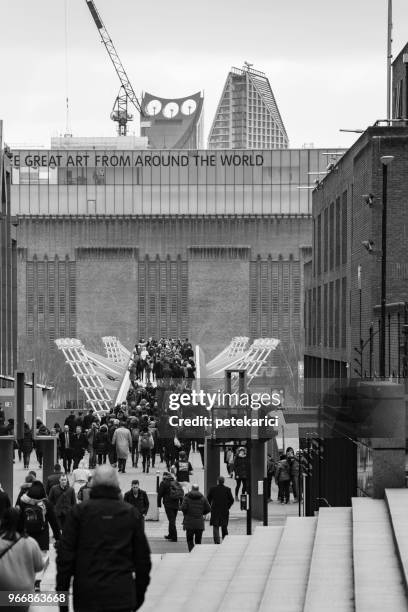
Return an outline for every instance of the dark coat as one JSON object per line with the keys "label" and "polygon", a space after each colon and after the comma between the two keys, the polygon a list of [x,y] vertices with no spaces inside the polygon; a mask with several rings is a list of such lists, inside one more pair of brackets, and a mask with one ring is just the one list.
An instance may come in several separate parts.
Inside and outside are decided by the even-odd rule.
{"label": "dark coat", "polygon": [[[140,515],[137,510],[119,499],[119,490],[113,487],[101,486],[93,486],[89,500],[76,506],[67,517],[57,557],[56,591],[68,591],[71,577],[74,576],[73,587],[74,609],[83,612],[99,612],[103,610],[132,610],[142,605],[146,589],[149,583],[151,566],[149,545],[145,536]],[[132,572],[136,572],[136,581],[132,576]]]}
{"label": "dark coat", "polygon": [[7,493],[1,490],[0,491],[0,521],[2,518],[6,510],[11,507],[11,502],[9,497]]}
{"label": "dark coat", "polygon": [[47,496],[48,495],[49,495],[51,489],[54,485],[58,485],[62,473],[60,470],[59,472],[55,472],[48,476],[45,488]]}
{"label": "dark coat", "polygon": [[235,477],[243,479],[242,478],[246,479],[247,478],[248,466],[247,468],[248,461],[247,457],[242,457],[237,455],[234,461],[234,467]]}
{"label": "dark coat", "polygon": [[24,432],[24,436],[20,441],[20,448],[23,453],[30,453],[33,449],[33,438],[31,430],[25,430]]}
{"label": "dark coat", "polygon": [[95,420],[94,413],[89,414],[89,413],[85,415],[83,419],[83,427],[86,431],[86,429],[90,429],[91,427],[92,422]]}
{"label": "dark coat", "polygon": [[104,454],[108,453],[109,447],[108,431],[99,431],[96,436],[94,447],[97,454]]}
{"label": "dark coat", "polygon": [[186,494],[181,505],[181,509],[184,515],[183,526],[185,530],[190,529],[200,529],[204,530],[204,515],[208,514],[211,510],[210,504],[201,492],[193,490]]}
{"label": "dark coat", "polygon": [[[65,431],[63,431],[59,434],[60,446],[62,451],[65,451]],[[69,435],[69,442],[71,451],[72,451],[73,441],[73,434],[70,430]]]}
{"label": "dark coat", "polygon": [[276,472],[275,473],[275,481],[277,485],[281,482],[289,481],[290,479],[290,470],[289,465],[286,459],[279,461]]}
{"label": "dark coat", "polygon": [[49,500],[51,504],[55,507],[55,512],[57,517],[66,516],[72,508],[76,503],[76,497],[75,492],[73,488],[67,485],[64,489],[59,484],[55,484],[51,489],[49,495]]}
{"label": "dark coat", "polygon": [[211,516],[210,525],[219,526],[227,526],[229,518],[229,508],[234,504],[234,499],[230,488],[222,484],[218,484],[210,489],[207,498],[211,506]]}
{"label": "dark coat", "polygon": [[87,439],[83,433],[79,434],[79,435],[75,433],[72,438],[72,448],[73,456],[82,458],[88,445],[88,443]]}
{"label": "dark coat", "polygon": [[125,493],[124,497],[124,501],[130,504],[139,510],[142,516],[144,516],[147,514],[149,507],[149,502],[147,494],[143,489],[139,489],[137,498],[134,494],[132,490]]}
{"label": "dark coat", "polygon": [[60,539],[60,530],[53,505],[46,499],[40,500],[31,500],[31,504],[25,501],[25,495],[23,495],[19,502],[19,505],[21,509],[20,525],[18,531],[23,534],[24,530],[24,511],[26,507],[28,507],[34,503],[42,502],[44,505],[46,510],[45,519],[47,524],[44,530],[38,534],[31,535],[37,542],[41,550],[45,551],[49,549],[49,531],[48,524],[51,528],[56,541]]}
{"label": "dark coat", "polygon": [[164,507],[171,509],[179,509],[180,505],[179,500],[173,500],[169,498],[170,492],[170,483],[173,478],[168,478],[164,477],[159,487],[158,496],[158,507],[161,507],[161,503],[163,500]]}

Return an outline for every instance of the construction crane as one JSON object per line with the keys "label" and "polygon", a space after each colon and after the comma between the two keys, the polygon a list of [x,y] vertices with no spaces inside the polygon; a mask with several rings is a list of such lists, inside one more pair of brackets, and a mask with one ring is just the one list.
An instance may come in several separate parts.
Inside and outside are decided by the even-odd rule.
{"label": "construction crane", "polygon": [[94,0],[85,0],[98,30],[103,43],[113,64],[120,81],[121,86],[110,116],[112,120],[118,123],[118,135],[127,135],[127,123],[133,120],[133,115],[128,112],[128,100],[132,103],[143,119],[145,118],[145,114],[135,93],[110,36],[93,1]]}

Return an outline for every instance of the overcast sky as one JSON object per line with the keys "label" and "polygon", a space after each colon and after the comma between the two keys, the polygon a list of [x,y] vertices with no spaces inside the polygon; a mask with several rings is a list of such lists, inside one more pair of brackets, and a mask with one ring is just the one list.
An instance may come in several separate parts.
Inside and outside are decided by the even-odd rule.
{"label": "overcast sky", "polygon": [[[276,98],[292,147],[312,142],[316,146],[349,147],[357,135],[340,133],[338,128],[363,128],[386,116],[386,56],[387,0],[227,0],[172,0],[94,0],[137,94],[146,91],[164,97],[181,97],[200,90],[204,91],[205,142],[230,66],[241,67],[245,59],[267,74]],[[64,133],[66,124],[65,2],[67,1],[68,57],[68,89],[70,104],[71,129],[74,136],[109,136],[115,134],[115,124],[108,118],[120,84],[84,0],[0,0],[1,46],[0,116],[4,121],[5,141],[14,144],[49,144],[50,136]],[[395,57],[408,40],[408,0],[393,0],[393,53]]]}

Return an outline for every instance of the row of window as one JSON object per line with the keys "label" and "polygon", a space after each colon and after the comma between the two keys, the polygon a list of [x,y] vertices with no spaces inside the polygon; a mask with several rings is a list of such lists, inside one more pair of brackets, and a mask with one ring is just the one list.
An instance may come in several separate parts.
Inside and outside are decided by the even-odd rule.
{"label": "row of window", "polygon": [[344,277],[307,290],[306,294],[305,313],[305,338],[306,344],[310,346],[330,348],[346,348],[347,336],[347,279]]}
{"label": "row of window", "polygon": [[337,197],[335,201],[330,203],[314,220],[313,230],[314,234],[313,239],[314,251],[317,255],[314,259],[314,275],[318,276],[323,273],[331,271],[343,264],[347,263],[347,191],[344,191],[341,198]]}
{"label": "row of window", "polygon": [[286,344],[293,340],[297,343],[300,341],[300,301],[301,297],[300,282],[300,263],[296,261],[277,261],[270,260],[266,261],[250,262],[250,287],[249,291],[250,307],[250,336],[255,337],[273,337],[278,338]]}

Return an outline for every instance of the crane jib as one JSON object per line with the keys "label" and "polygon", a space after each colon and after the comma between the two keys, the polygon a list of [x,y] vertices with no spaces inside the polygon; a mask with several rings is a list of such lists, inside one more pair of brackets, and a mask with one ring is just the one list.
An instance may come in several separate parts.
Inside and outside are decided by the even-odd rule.
{"label": "crane jib", "polygon": [[86,0],[89,9],[95,22],[98,29],[102,29],[103,28],[103,24],[100,18],[96,8],[92,0]]}

